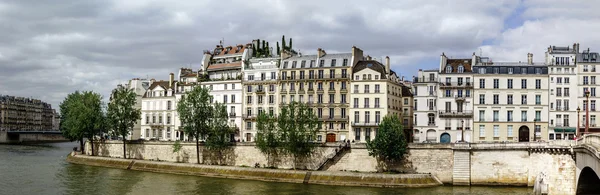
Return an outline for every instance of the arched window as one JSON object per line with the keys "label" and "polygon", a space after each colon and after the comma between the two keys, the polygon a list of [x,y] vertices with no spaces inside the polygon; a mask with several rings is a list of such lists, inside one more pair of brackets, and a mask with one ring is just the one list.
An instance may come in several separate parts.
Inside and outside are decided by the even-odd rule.
{"label": "arched window", "polygon": [[452,71],[452,67],[448,65],[446,67],[446,73],[451,73]]}
{"label": "arched window", "polygon": [[460,65],[457,70],[458,73],[463,73],[464,71],[464,66]]}

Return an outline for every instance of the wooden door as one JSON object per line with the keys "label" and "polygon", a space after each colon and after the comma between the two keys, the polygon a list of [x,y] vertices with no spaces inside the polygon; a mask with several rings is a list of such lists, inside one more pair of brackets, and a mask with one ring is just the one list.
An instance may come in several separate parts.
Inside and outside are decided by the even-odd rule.
{"label": "wooden door", "polygon": [[530,136],[529,132],[529,128],[527,126],[523,126],[519,128],[519,142],[529,142],[529,134]]}
{"label": "wooden door", "polygon": [[328,134],[326,136],[326,142],[335,142],[336,140],[336,135],[332,133]]}

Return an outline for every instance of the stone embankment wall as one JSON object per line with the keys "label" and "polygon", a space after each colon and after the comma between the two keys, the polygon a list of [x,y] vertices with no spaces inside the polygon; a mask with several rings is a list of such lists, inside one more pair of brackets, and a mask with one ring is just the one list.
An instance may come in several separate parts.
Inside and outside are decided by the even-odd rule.
{"label": "stone embankment wall", "polygon": [[197,164],[148,161],[142,160],[121,159],[104,157],[96,157],[81,155],[76,155],[73,153],[66,158],[69,163],[97,166],[143,171],[189,175],[255,180],[315,184],[354,186],[387,187],[422,187],[443,185],[430,174],[385,174],[363,173],[344,172],[302,171],[276,169],[254,168],[227,166],[201,165]]}
{"label": "stone embankment wall", "polygon": [[[472,185],[500,185],[533,186],[537,176],[543,173],[548,176],[548,189],[551,194],[571,194],[575,193],[576,177],[576,168],[574,159],[569,150],[570,146],[553,145],[549,143],[498,143],[494,144],[409,144],[409,150],[405,160],[397,164],[383,164],[368,154],[365,144],[351,144],[351,149],[345,152],[327,168],[327,171],[368,172],[375,172],[383,169],[400,171],[406,173],[430,173],[444,183],[449,184]],[[172,142],[146,142],[142,144],[127,144],[128,156],[138,159],[173,162],[181,162],[196,163],[195,143],[183,143],[183,149],[178,153],[172,153]],[[256,163],[267,165],[267,157],[258,150],[253,143],[240,143],[227,152],[227,165],[242,166],[252,166]],[[320,147],[312,158],[297,168],[315,169],[329,157],[333,156],[338,145],[332,144]],[[122,158],[122,146],[120,142],[108,142],[104,144],[97,143],[98,153],[101,156]],[[279,157],[277,167],[287,169],[293,167],[293,160],[289,157]],[[205,162],[213,162],[211,155],[204,152],[200,155]],[[90,152],[88,143],[86,151]],[[465,151],[469,155],[464,155]],[[456,182],[459,177],[460,182]]]}
{"label": "stone embankment wall", "polygon": [[60,142],[69,141],[69,140],[65,138],[60,134],[14,134],[8,135],[8,133],[6,132],[0,132],[0,144],[24,143],[34,143],[55,142]]}

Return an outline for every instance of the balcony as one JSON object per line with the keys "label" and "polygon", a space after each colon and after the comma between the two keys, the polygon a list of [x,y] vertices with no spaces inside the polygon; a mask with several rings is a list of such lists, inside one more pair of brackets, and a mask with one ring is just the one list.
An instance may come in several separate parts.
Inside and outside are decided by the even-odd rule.
{"label": "balcony", "polygon": [[257,116],[257,114],[243,114],[242,118],[245,119],[255,119]]}
{"label": "balcony", "polygon": [[415,83],[437,83],[439,79],[436,77],[426,77],[428,78],[422,77],[424,78],[416,78],[412,81]]}
{"label": "balcony", "polygon": [[440,89],[448,89],[465,88],[473,88],[473,84],[470,82],[442,82],[444,83],[440,83]]}
{"label": "balcony", "polygon": [[441,110],[443,111],[439,111],[439,116],[442,117],[459,117],[457,118],[471,117],[473,116],[473,112],[472,111],[468,111],[462,110],[463,111],[451,110]]}
{"label": "balcony", "polygon": [[433,127],[431,126],[436,126],[435,122],[429,122],[427,126]]}
{"label": "balcony", "polygon": [[320,120],[325,121],[342,121],[342,120],[346,121],[348,120],[348,116],[338,115],[334,115],[336,116],[325,116],[321,118],[320,119]]}
{"label": "balcony", "polygon": [[229,117],[236,117],[236,113],[229,113]]}
{"label": "balcony", "polygon": [[262,88],[258,88],[255,92],[255,93],[260,94],[264,94],[265,92],[266,91]]}
{"label": "balcony", "polygon": [[287,94],[287,89],[283,88],[281,88],[280,91],[280,93]]}
{"label": "balcony", "polygon": [[340,93],[347,93],[348,92],[347,88],[342,88],[341,90],[340,88]]}
{"label": "balcony", "polygon": [[352,123],[352,126],[355,127],[368,127],[379,126],[379,123],[373,122],[356,122]]}
{"label": "balcony", "polygon": [[461,95],[456,95],[454,96],[456,101],[465,101],[465,96]]}

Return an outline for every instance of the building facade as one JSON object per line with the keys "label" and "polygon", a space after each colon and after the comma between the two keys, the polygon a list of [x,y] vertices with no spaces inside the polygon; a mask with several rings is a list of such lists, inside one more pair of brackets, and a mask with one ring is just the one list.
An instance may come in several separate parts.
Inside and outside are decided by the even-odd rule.
{"label": "building facade", "polygon": [[0,131],[48,131],[57,130],[55,121],[56,113],[54,109],[52,109],[51,105],[40,100],[28,98],[11,96],[0,96]]}
{"label": "building facade", "polygon": [[[565,47],[550,46],[546,52],[545,62],[548,66],[549,70],[549,103],[550,105],[549,118],[550,119],[548,140],[574,139],[577,126],[576,122],[577,118],[577,104],[578,102],[576,97],[578,93],[578,83],[576,61],[575,61],[577,53],[576,46],[575,44],[573,48]],[[532,54],[528,54],[528,59],[534,58]]]}
{"label": "building facade", "polygon": [[[136,95],[136,103],[134,107],[141,110],[142,108],[142,99],[143,97],[150,85],[150,81],[146,79],[135,78],[130,80],[129,80],[125,87],[131,89]],[[130,135],[127,139],[132,140],[134,140],[142,138],[142,132],[141,127],[142,123],[142,119],[140,116],[140,119],[136,121],[136,122]]]}
{"label": "building facade", "polygon": [[440,83],[439,80],[439,69],[429,70],[424,70],[420,69],[416,77],[413,78],[413,112],[413,124],[414,128],[413,135],[413,142],[419,143],[422,142],[438,142],[438,134],[439,114],[437,111],[437,103]]}
{"label": "building facade", "polygon": [[[600,128],[596,117],[600,114],[596,107],[596,103],[600,101],[596,93],[599,84],[596,81],[598,74],[597,67],[600,67],[600,56],[598,52],[591,52],[589,48],[578,53],[576,58],[577,68],[577,98],[572,100],[577,102],[577,107],[580,111],[578,119],[574,119],[579,121],[579,132],[583,133],[588,132],[595,133],[600,132]],[[576,44],[577,51],[580,44]],[[586,126],[589,122],[588,128],[586,131]]]}
{"label": "building facade", "polygon": [[169,81],[155,81],[154,79],[150,80],[150,85],[142,98],[142,105],[141,112],[142,116],[141,132],[140,138],[148,140],[160,140],[164,141],[179,140],[183,138],[182,134],[175,125],[176,107],[176,96],[177,82],[173,80],[173,73],[171,73]]}
{"label": "building facade", "polygon": [[526,63],[514,62],[504,62],[500,63],[483,60],[477,63],[473,68],[475,85],[474,118],[474,142],[501,141],[518,141],[523,142],[548,139],[548,115],[549,111],[548,106],[549,97],[548,82],[548,68],[545,63],[533,63],[531,59]]}
{"label": "building facade", "polygon": [[276,116],[279,111],[279,103],[278,78],[280,57],[270,57],[268,58],[252,58],[243,66],[242,71],[244,76],[242,81],[243,85],[242,90],[242,103],[243,119],[241,136],[243,141],[248,142],[253,142],[256,137],[256,119],[259,113],[264,112]]}

